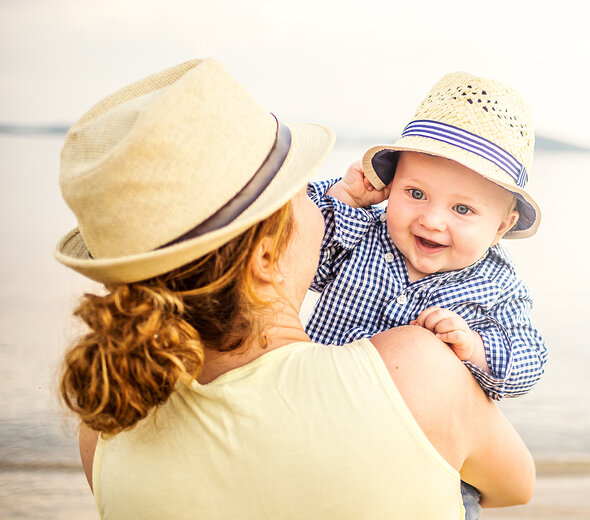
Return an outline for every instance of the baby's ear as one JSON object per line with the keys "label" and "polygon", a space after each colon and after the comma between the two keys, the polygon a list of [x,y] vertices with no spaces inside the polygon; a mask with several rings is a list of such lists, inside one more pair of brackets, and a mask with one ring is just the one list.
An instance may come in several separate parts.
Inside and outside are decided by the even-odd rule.
{"label": "baby's ear", "polygon": [[496,245],[500,240],[507,232],[511,230],[518,221],[520,215],[516,208],[507,213],[507,214],[501,222],[499,227],[495,238],[492,245]]}

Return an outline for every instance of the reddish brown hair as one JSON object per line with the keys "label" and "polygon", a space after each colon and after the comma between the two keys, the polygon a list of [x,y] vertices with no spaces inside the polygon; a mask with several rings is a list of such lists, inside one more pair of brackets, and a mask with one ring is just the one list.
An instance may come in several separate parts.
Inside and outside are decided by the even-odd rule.
{"label": "reddish brown hair", "polygon": [[290,203],[217,250],[183,267],[145,281],[107,287],[108,293],[103,296],[85,294],[74,314],[84,321],[90,331],[70,348],[65,357],[60,384],[60,393],[66,405],[80,416],[81,420],[92,429],[107,433],[115,433],[132,427],[155,407],[167,401],[180,375],[195,377],[200,373],[204,358],[204,347],[222,351],[239,348],[252,339],[264,343],[262,315],[268,303],[258,297],[253,287],[250,263],[253,250],[262,238],[270,236],[274,239],[270,262],[275,265],[291,237],[293,226],[292,208]]}

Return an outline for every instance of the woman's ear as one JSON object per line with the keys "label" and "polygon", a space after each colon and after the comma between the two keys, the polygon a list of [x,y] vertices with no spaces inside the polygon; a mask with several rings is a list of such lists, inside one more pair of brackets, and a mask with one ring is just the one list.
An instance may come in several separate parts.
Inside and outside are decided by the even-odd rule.
{"label": "woman's ear", "polygon": [[254,278],[264,283],[280,283],[284,280],[284,276],[279,269],[276,260],[273,264],[271,261],[271,254],[274,244],[272,237],[263,237],[255,247],[251,257],[250,267]]}
{"label": "woman's ear", "polygon": [[512,229],[512,228],[517,222],[519,218],[519,213],[517,209],[513,209],[508,212],[500,224],[495,238],[492,245],[496,245],[505,234]]}

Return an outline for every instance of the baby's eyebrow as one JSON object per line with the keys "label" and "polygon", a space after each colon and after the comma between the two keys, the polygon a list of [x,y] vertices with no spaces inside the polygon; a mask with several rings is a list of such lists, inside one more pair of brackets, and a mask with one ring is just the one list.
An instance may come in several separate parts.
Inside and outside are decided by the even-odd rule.
{"label": "baby's eyebrow", "polygon": [[450,196],[451,198],[457,201],[456,204],[477,205],[487,205],[485,198],[481,197],[474,197],[473,195],[465,194],[458,194]]}
{"label": "baby's eyebrow", "polygon": [[410,175],[406,175],[402,177],[402,181],[401,182],[405,184],[411,184],[422,185],[426,182],[425,181],[419,177],[415,177]]}

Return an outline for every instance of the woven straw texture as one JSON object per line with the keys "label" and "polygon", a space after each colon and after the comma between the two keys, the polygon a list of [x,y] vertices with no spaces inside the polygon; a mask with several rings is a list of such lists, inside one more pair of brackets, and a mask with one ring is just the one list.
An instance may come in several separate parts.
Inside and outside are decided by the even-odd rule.
{"label": "woven straw texture", "polygon": [[[497,145],[517,159],[526,169],[530,179],[534,150],[534,134],[531,113],[526,101],[519,93],[497,81],[479,77],[463,72],[457,72],[446,75],[436,83],[415,112],[413,120],[430,120],[454,126],[483,138]],[[368,150],[362,161],[367,177],[377,189],[385,187],[373,169],[372,159],[375,154],[383,150],[424,152],[454,160],[482,175],[517,195],[518,208],[521,215],[515,229],[506,234],[506,238],[524,238],[535,233],[540,223],[540,209],[532,197],[524,188],[520,188],[508,173],[486,158],[454,145],[427,137],[411,135],[400,138],[392,145],[379,145]]]}
{"label": "woven straw texture", "polygon": [[458,127],[487,139],[507,151],[526,167],[527,171],[531,171],[534,148],[534,136],[531,112],[526,102],[519,93],[497,81],[476,77],[464,72],[446,74],[433,88],[426,98],[418,108],[414,116],[414,120],[425,119],[439,121]]}
{"label": "woven straw texture", "polygon": [[169,247],[159,248],[206,220],[229,201],[247,184],[266,158],[275,141],[277,126],[275,118],[266,110],[214,60],[195,60],[158,73],[118,91],[97,104],[69,130],[62,152],[60,183],[64,198],[77,217],[78,229],[66,235],[58,245],[55,254],[59,261],[100,282],[129,282],[144,279],[180,266],[220,246],[273,212],[290,199],[305,184],[333,146],[334,136],[331,130],[320,125],[288,124],[291,131],[291,147],[282,167],[257,200],[233,222],[223,228]]}

